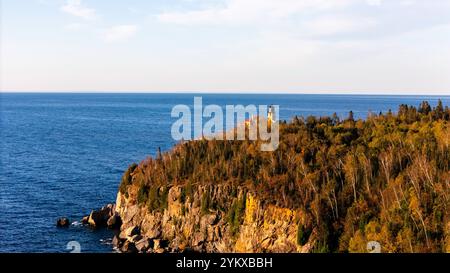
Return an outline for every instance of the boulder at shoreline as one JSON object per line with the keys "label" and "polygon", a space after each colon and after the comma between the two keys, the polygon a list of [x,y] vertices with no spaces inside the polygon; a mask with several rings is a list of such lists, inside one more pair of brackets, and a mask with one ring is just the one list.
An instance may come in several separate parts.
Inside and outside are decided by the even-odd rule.
{"label": "boulder at shoreline", "polygon": [[60,228],[64,227],[65,228],[70,226],[70,222],[68,218],[66,217],[62,217],[58,219],[56,225],[58,227],[62,227]]}

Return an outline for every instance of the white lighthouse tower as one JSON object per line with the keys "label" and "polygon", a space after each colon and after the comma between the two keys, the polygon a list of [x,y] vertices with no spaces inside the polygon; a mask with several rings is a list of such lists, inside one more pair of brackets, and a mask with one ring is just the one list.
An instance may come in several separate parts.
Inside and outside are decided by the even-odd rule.
{"label": "white lighthouse tower", "polygon": [[268,124],[270,124],[271,125],[274,121],[275,123],[275,113],[273,105],[271,105],[269,106],[268,117]]}

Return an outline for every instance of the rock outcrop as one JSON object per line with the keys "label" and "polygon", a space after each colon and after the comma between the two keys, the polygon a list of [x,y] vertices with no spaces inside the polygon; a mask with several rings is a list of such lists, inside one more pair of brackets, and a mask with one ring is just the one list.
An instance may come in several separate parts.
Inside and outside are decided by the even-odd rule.
{"label": "rock outcrop", "polygon": [[111,229],[119,229],[121,225],[121,219],[117,212],[116,213],[116,208],[114,204],[109,204],[98,210],[92,210],[89,215],[85,216],[80,220],[83,225],[88,225],[94,228],[102,228],[107,227]]}
{"label": "rock outcrop", "polygon": [[[300,211],[283,208],[272,205],[265,205],[252,194],[241,189],[234,193],[229,185],[206,186],[199,186],[193,190],[193,195],[186,197],[183,193],[183,188],[179,186],[174,186],[168,189],[166,206],[159,209],[150,210],[147,204],[138,202],[138,189],[133,185],[128,188],[127,194],[118,193],[115,210],[122,223],[120,229],[120,234],[114,238],[114,245],[123,252],[153,252],[157,253],[190,251],[203,252],[285,252],[310,252],[315,242],[315,230],[301,246],[298,242],[298,224],[302,225],[302,215]],[[203,203],[206,195],[210,198],[208,206]],[[160,193],[165,190],[160,188]]]}
{"label": "rock outcrop", "polygon": [[115,206],[111,204],[109,204],[99,210],[93,210],[90,214],[88,220],[88,222],[91,226],[96,227],[102,227],[107,226],[108,220],[112,217],[114,216]]}

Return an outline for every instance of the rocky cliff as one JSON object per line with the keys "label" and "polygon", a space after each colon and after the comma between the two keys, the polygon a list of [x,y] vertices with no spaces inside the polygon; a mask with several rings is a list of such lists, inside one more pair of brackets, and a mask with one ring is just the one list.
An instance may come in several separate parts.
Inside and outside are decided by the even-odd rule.
{"label": "rocky cliff", "polygon": [[150,211],[147,205],[138,204],[138,187],[128,186],[126,194],[118,193],[115,209],[122,221],[119,234],[114,240],[115,245],[124,252],[136,251],[141,252],[178,252],[182,251],[219,252],[309,252],[314,244],[314,230],[302,244],[299,239],[299,224],[303,225],[301,212],[271,205],[265,205],[252,194],[241,188],[235,189],[228,185],[206,186],[193,186],[192,196],[185,196],[184,187],[176,186],[168,188],[158,188],[158,192],[167,192],[167,202],[164,208]]}

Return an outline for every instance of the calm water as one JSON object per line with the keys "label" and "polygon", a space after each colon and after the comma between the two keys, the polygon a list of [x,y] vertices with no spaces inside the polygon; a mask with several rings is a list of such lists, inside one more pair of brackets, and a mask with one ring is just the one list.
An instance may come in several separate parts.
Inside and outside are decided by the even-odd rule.
{"label": "calm water", "polygon": [[[67,216],[73,221],[78,220],[92,209],[114,201],[122,173],[130,163],[140,161],[149,155],[154,155],[158,148],[168,150],[174,143],[169,135],[173,120],[170,115],[172,107],[177,104],[193,105],[193,94],[10,94],[0,93],[0,213],[0,252],[65,252],[67,242],[74,240],[79,241],[84,252],[110,252],[112,247],[107,243],[111,236],[109,231],[94,231],[78,225],[73,225],[68,229],[56,229],[55,222],[58,217]],[[203,104],[217,104],[223,106],[227,104],[280,104],[280,119],[289,119],[294,115],[330,115],[336,111],[340,117],[346,117],[349,110],[353,110],[356,117],[364,118],[370,110],[376,113],[393,109],[402,103],[417,105],[424,99],[436,104],[438,97],[394,96],[289,95],[203,95]],[[445,97],[443,102],[450,106],[450,97]]]}

